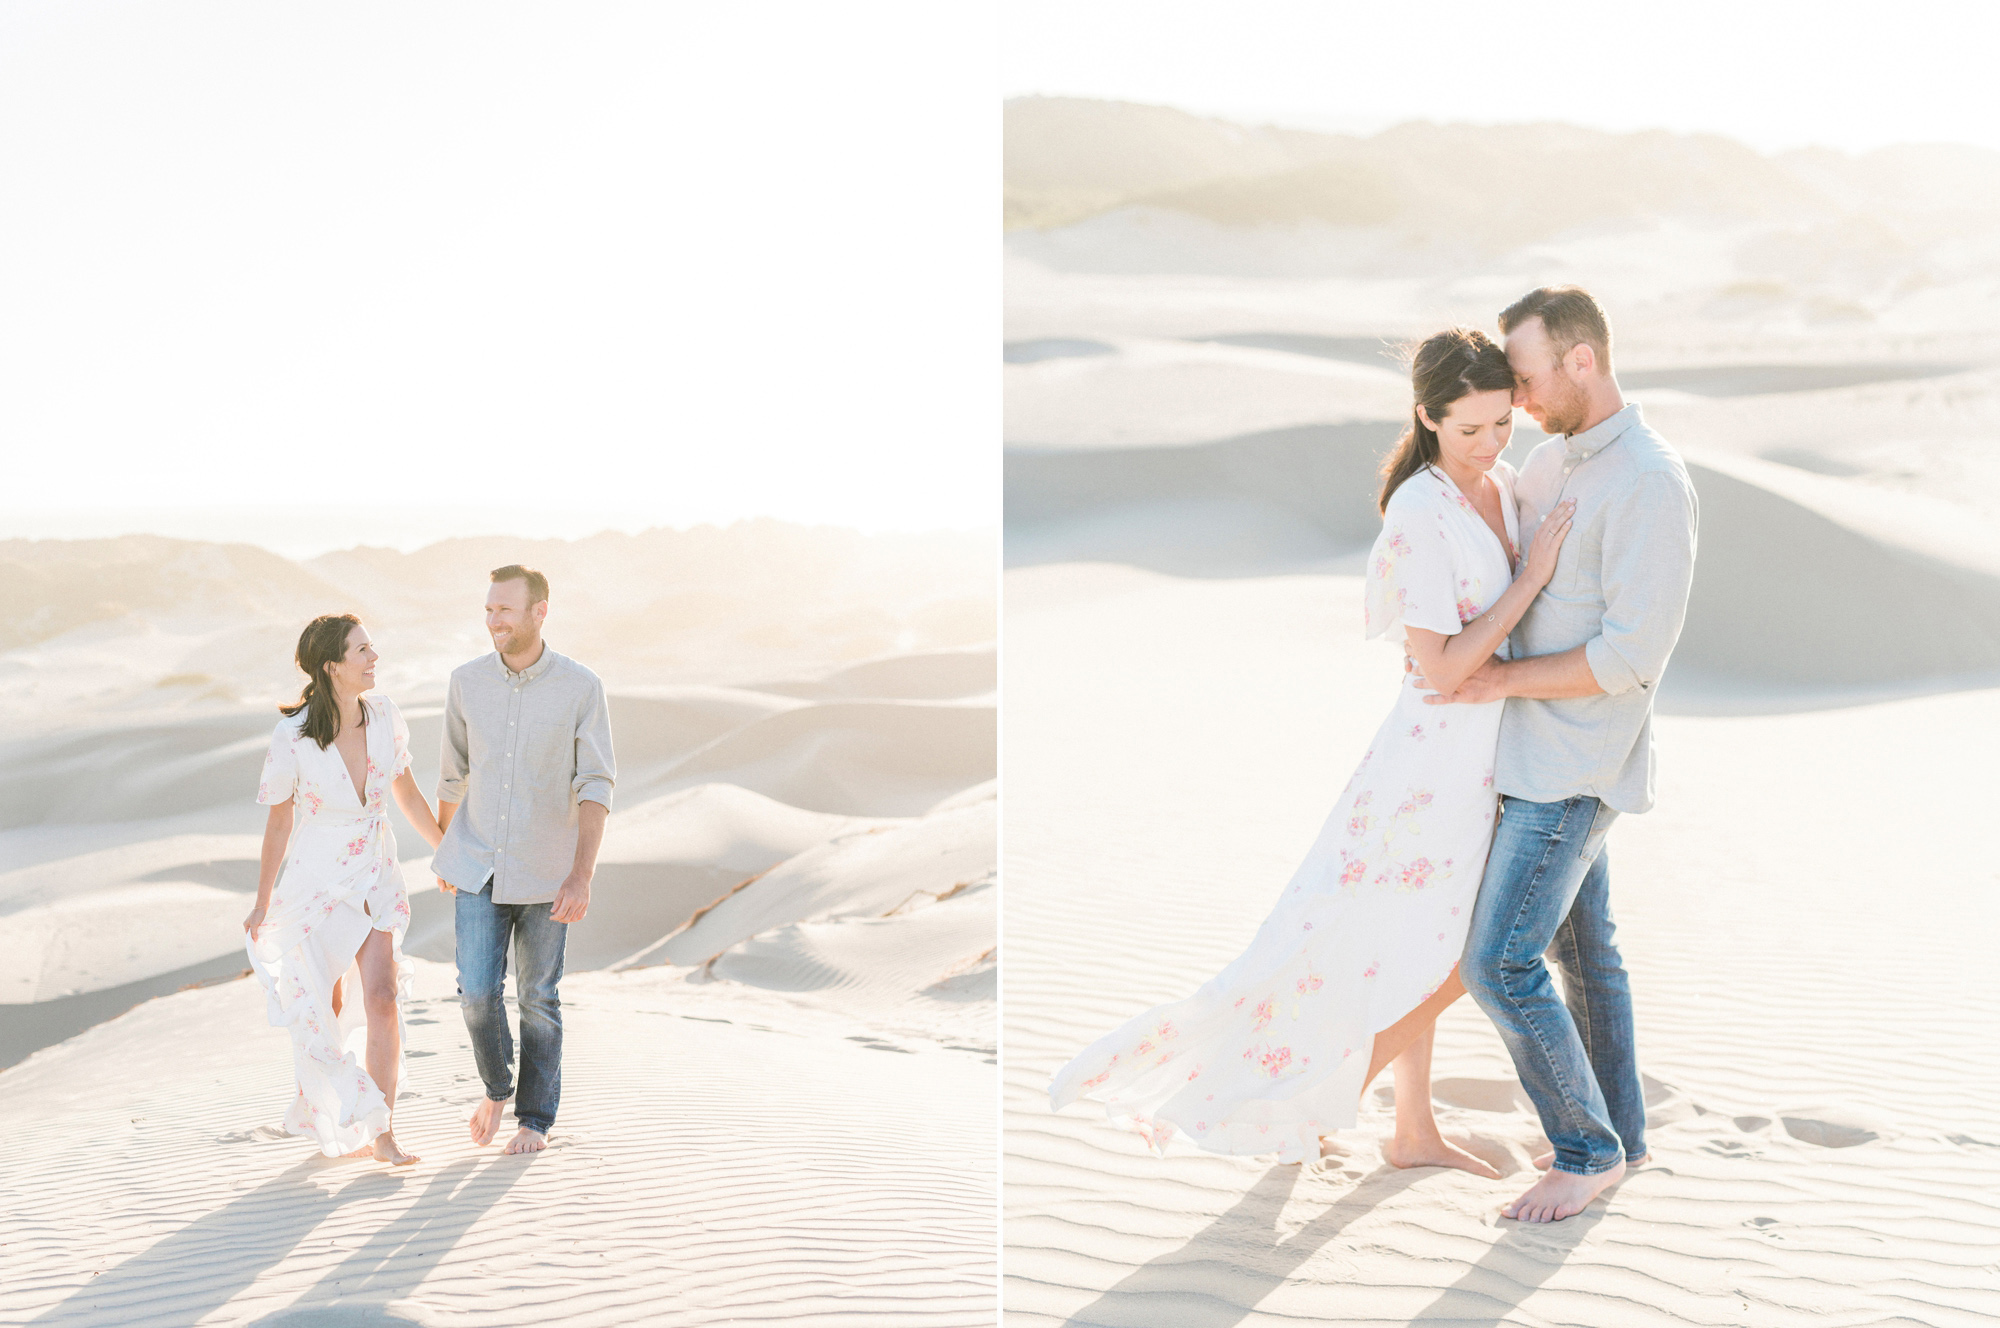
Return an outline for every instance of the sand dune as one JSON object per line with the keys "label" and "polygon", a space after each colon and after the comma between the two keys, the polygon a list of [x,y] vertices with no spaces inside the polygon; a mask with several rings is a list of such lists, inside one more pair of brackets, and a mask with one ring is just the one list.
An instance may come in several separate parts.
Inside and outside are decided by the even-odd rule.
{"label": "sand dune", "polygon": [[[1701,549],[1686,628],[1662,700],[1686,706],[1799,706],[1907,690],[1931,690],[2000,678],[2000,544],[1964,511],[1918,499],[1885,506],[1879,494],[1851,483],[1703,450],[1682,439],[1702,509]],[[1302,426],[1187,446],[1010,448],[1006,457],[1010,565],[1087,559],[1125,562],[1183,575],[1234,575],[1333,563],[1366,547],[1380,526],[1373,502],[1376,469],[1401,426],[1379,421]],[[1539,437],[1524,429],[1508,455],[1517,462]]]}
{"label": "sand dune", "polygon": [[896,655],[858,663],[815,679],[764,682],[757,685],[760,691],[816,699],[881,699],[926,700],[961,699],[991,694],[997,688],[996,651],[990,645],[955,650]]}
{"label": "sand dune", "polygon": [[[993,651],[987,648],[882,658],[783,685],[800,695],[703,685],[644,688],[610,698],[621,774],[587,918],[572,929],[566,964],[573,973],[632,962],[740,882],[838,837],[924,813],[941,800],[991,781],[995,756],[993,706],[974,702],[812,700],[861,694],[987,697],[992,693]],[[240,707],[120,726],[101,723],[7,744],[0,752],[1,847],[21,854],[21,866],[0,872],[0,909],[8,923],[0,948],[0,1062],[7,1065],[185,982],[233,975],[243,968],[238,927],[255,885],[263,813],[249,801],[274,715]],[[394,813],[413,908],[406,952],[442,963],[453,958],[453,900],[436,889],[422,840]],[[407,706],[418,786],[436,787],[441,709]]]}
{"label": "sand dune", "polygon": [[990,706],[904,702],[829,702],[773,713],[731,731],[675,763],[638,775],[636,792],[642,797],[710,781],[735,783],[799,807],[839,814],[913,815],[960,788],[987,777],[995,761],[994,712]]}
{"label": "sand dune", "polygon": [[991,798],[965,807],[941,811],[914,822],[875,827],[831,839],[758,876],[693,919],[685,930],[666,940],[656,953],[667,961],[682,965],[704,965],[747,939],[791,924],[849,917],[884,917],[912,910],[977,885],[991,884],[997,853],[997,807]]}
{"label": "sand dune", "polygon": [[[994,1321],[997,1182],[993,1165],[997,908],[992,647],[872,659],[769,691],[691,684],[612,694],[621,776],[585,919],[571,926],[566,949],[563,1111],[544,1154],[513,1160],[471,1146],[463,1121],[480,1092],[455,992],[452,896],[439,892],[407,826],[401,833],[413,915],[405,946],[416,992],[397,1133],[424,1158],[411,1172],[324,1158],[276,1127],[292,1088],[288,1035],[266,1024],[262,989],[241,979],[240,920],[255,886],[260,812],[248,803],[271,713],[195,714],[17,742],[4,847],[21,861],[0,875],[0,1058],[8,1091],[0,1123],[31,1162],[0,1180],[0,1240],[10,1252],[0,1319],[49,1324],[620,1323],[985,1324]],[[420,783],[435,782],[439,711],[410,707]],[[665,942],[704,917],[702,963],[677,965]]]}

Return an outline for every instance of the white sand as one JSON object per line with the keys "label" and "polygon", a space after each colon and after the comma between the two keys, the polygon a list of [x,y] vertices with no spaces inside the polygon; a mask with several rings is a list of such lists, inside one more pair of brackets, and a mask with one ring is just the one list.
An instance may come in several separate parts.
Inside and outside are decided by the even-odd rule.
{"label": "white sand", "polygon": [[1999,915],[1992,858],[1972,850],[2000,788],[1990,760],[1962,737],[2000,727],[2000,692],[1965,693],[1848,710],[1725,719],[1663,717],[1659,808],[1618,824],[1608,847],[1659,1157],[1582,1217],[1541,1229],[1498,1221],[1498,1207],[1526,1184],[1539,1131],[1491,1025],[1466,1001],[1442,1020],[1435,1072],[1442,1123],[1512,1174],[1499,1183],[1445,1171],[1395,1172],[1378,1154],[1389,1111],[1378,1094],[1342,1159],[1309,1174],[1269,1159],[1211,1157],[1177,1144],[1162,1161],[1087,1105],[1051,1115],[1045,1085],[1064,1060],[1133,1012],[1190,991],[1244,946],[1356,762],[1397,684],[1398,657],[1358,641],[1359,579],[1332,575],[1187,582],[1127,569],[1065,565],[1009,573],[1007,635],[1006,1300],[1009,1324],[1225,1325],[1299,1322],[1984,1324],[2000,1313],[2000,1075],[1986,1051],[2000,1039],[2000,1007],[1988,980]]}
{"label": "white sand", "polygon": [[[911,652],[805,669],[821,645],[749,652],[754,666],[792,665],[764,686],[690,683],[612,688],[620,779],[586,919],[571,928],[566,951],[564,1097],[548,1152],[523,1160],[471,1145],[464,1120],[481,1095],[454,989],[451,901],[435,889],[419,839],[400,831],[414,914],[406,942],[417,990],[397,1137],[424,1160],[408,1172],[319,1154],[275,1129],[291,1091],[290,1047],[251,980],[172,991],[190,978],[230,978],[244,967],[239,926],[255,886],[261,811],[248,801],[273,715],[223,697],[130,720],[74,707],[9,747],[8,825],[0,838],[0,1031],[21,1061],[0,1073],[0,1128],[16,1147],[0,1194],[0,1321],[76,1324],[719,1323],[979,1325],[994,1317],[997,890],[994,651],[989,644]],[[435,786],[439,711],[409,703],[419,785]]]}

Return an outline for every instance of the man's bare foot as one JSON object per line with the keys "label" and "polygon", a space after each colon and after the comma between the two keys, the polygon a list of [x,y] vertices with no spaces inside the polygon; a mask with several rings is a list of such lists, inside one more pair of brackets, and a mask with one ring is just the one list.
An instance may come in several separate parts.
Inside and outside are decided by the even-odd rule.
{"label": "man's bare foot", "polygon": [[418,1156],[402,1150],[395,1140],[392,1131],[385,1130],[374,1139],[370,1150],[375,1158],[395,1166],[410,1166],[420,1160]]}
{"label": "man's bare foot", "polygon": [[1399,1170],[1422,1167],[1451,1167],[1492,1179],[1500,1178],[1501,1173],[1483,1160],[1437,1135],[1407,1139],[1395,1137],[1383,1145],[1383,1157]]}
{"label": "man's bare foot", "polygon": [[523,1154],[541,1151],[547,1147],[546,1137],[540,1132],[522,1125],[518,1130],[515,1136],[503,1150],[504,1155]]}
{"label": "man's bare foot", "polygon": [[[1536,1156],[1533,1160],[1533,1164],[1538,1170],[1545,1171],[1550,1169],[1554,1160],[1554,1152],[1552,1150]],[[1627,1166],[1628,1170],[1645,1165],[1650,1161],[1650,1151],[1647,1153],[1627,1160]]]}
{"label": "man's bare foot", "polygon": [[1586,1176],[1551,1168],[1527,1191],[1502,1210],[1502,1216],[1526,1222],[1542,1223],[1563,1220],[1580,1212],[1603,1191],[1619,1181],[1625,1175],[1626,1165],[1621,1161],[1605,1172]]}
{"label": "man's bare foot", "polygon": [[470,1117],[470,1134],[475,1145],[483,1146],[491,1141],[497,1131],[505,1103],[484,1097]]}

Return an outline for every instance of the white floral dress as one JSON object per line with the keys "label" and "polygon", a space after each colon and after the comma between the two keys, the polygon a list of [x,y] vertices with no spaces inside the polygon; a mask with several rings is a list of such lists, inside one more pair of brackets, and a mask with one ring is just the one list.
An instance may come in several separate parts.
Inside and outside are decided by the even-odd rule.
{"label": "white floral dress", "polygon": [[[367,1144],[389,1126],[389,1105],[364,1066],[366,1030],[358,971],[347,977],[358,950],[372,929],[389,932],[397,965],[399,1019],[408,994],[400,942],[411,915],[387,814],[390,784],[410,765],[407,724],[389,698],[368,693],[362,699],[367,709],[365,787],[357,792],[336,746],[323,748],[300,732],[306,713],[278,721],[258,788],[258,803],[272,806],[294,799],[294,826],[281,873],[257,939],[245,939],[252,967],[266,988],[268,1021],[290,1029],[298,1088],[284,1121],[286,1132],[312,1137],[326,1156],[338,1156]],[[331,1000],[334,984],[347,978],[341,1014],[334,1016]]]}
{"label": "white floral dress", "polygon": [[[1085,1096],[1102,1102],[1113,1121],[1140,1131],[1158,1151],[1178,1132],[1210,1152],[1317,1158],[1319,1136],[1354,1124],[1374,1036],[1406,1015],[1443,984],[1460,957],[1497,815],[1492,775],[1502,704],[1429,707],[1408,680],[1310,851],[1245,952],[1188,998],[1147,1011],[1089,1047],[1056,1076],[1049,1092],[1057,1110]],[[1511,469],[1502,461],[1490,473],[1500,489],[1508,536],[1506,548],[1453,483],[1434,467],[1413,475],[1392,494],[1366,573],[1366,635],[1401,640],[1406,624],[1452,635],[1496,600],[1511,584],[1518,534]]]}

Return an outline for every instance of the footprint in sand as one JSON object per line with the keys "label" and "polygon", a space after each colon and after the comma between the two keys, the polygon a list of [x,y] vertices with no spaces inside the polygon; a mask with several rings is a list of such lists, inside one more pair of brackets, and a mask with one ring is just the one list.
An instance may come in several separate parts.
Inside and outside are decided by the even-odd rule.
{"label": "footprint in sand", "polygon": [[1856,1124],[1802,1116],[1783,1116],[1781,1121],[1786,1132],[1793,1138],[1805,1143],[1828,1148],[1850,1148],[1873,1141],[1881,1137],[1879,1133]]}

